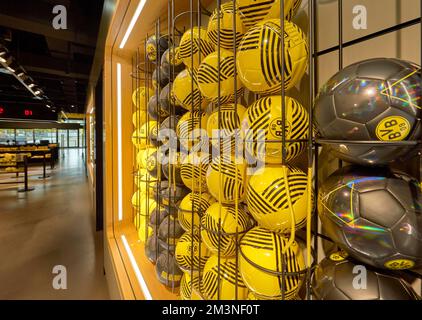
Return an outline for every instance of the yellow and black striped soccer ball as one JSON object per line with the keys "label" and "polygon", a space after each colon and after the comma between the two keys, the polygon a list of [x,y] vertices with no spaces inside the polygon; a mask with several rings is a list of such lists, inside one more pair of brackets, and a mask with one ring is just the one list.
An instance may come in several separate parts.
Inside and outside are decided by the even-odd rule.
{"label": "yellow and black striped soccer ball", "polygon": [[236,201],[240,202],[244,200],[246,189],[246,171],[247,167],[246,162],[243,158],[233,156],[229,154],[223,154],[214,158],[208,167],[206,183],[207,181],[207,187],[211,195],[220,202],[226,204],[235,204]]}
{"label": "yellow and black striped soccer ball", "polygon": [[[219,10],[215,9],[211,16],[209,20],[207,33],[209,38],[213,44],[217,47],[218,45],[218,41],[220,41],[220,47],[224,49],[230,50],[234,51],[234,44],[237,48],[246,30],[246,28],[241,18],[239,10],[235,7],[237,11],[233,10],[233,2],[229,2],[221,5]],[[220,30],[220,40],[218,40],[218,30]],[[236,33],[236,39],[234,38]]]}
{"label": "yellow and black striped soccer ball", "polygon": [[157,183],[157,179],[152,176],[148,173],[148,170],[144,168],[141,168],[135,173],[134,178],[134,182],[135,184],[143,194],[147,194],[151,195],[153,194],[153,190]]}
{"label": "yellow and black striped soccer ball", "polygon": [[179,240],[177,243],[175,253],[175,258],[180,268],[181,269],[186,272],[199,271],[203,269],[207,260],[211,254],[205,245],[200,239],[200,236],[196,233],[190,233],[186,232]]}
{"label": "yellow and black striped soccer ball", "polygon": [[136,213],[142,216],[149,216],[152,211],[157,207],[157,204],[153,198],[152,198],[147,194],[145,194],[138,190],[133,194],[131,202],[134,209],[135,209]]}
{"label": "yellow and black striped soccer ball", "polygon": [[181,280],[180,289],[180,294],[181,300],[202,300],[198,293],[197,294],[197,290],[199,290],[199,284],[200,280],[199,273],[195,273],[191,275],[187,272],[185,272]]}
{"label": "yellow and black striped soccer ball", "polygon": [[[201,235],[202,239],[208,248],[215,254],[220,254],[221,257],[229,257],[236,254],[236,232],[238,232],[238,241],[241,238],[243,233],[252,227],[252,220],[239,205],[236,211],[236,206],[232,205],[223,205],[217,202],[209,207],[201,220],[201,224],[204,226],[201,230]],[[220,220],[222,224],[218,224]]]}
{"label": "yellow and black striped soccer ball", "polygon": [[198,153],[191,153],[183,159],[181,167],[181,176],[182,180],[186,187],[193,191],[198,192],[207,192],[207,184],[206,180],[207,172],[210,161],[211,156],[205,152],[204,154]]}
{"label": "yellow and black striped soccer ball", "polygon": [[[282,278],[283,268],[286,273],[297,273],[294,275],[286,275],[284,283],[284,300],[291,300],[295,299],[300,289],[304,277],[301,273],[305,268],[305,262],[302,249],[299,244],[295,241],[287,248],[289,238],[277,233],[273,233],[259,227],[257,227],[247,232],[240,242],[240,249],[242,253],[239,254],[240,264],[240,271],[243,281],[249,289],[259,299],[265,299],[274,300],[283,298],[282,294],[283,284]],[[258,268],[252,264],[262,267]]]}
{"label": "yellow and black striped soccer ball", "polygon": [[243,95],[244,89],[243,85],[238,76],[236,76],[236,87],[237,95],[234,94],[235,90],[235,58],[233,53],[227,50],[220,50],[220,58],[218,52],[214,52],[207,56],[202,62],[199,67],[197,76],[199,89],[204,97],[213,103],[218,103],[223,104],[233,102],[236,96],[239,98]]}
{"label": "yellow and black striped soccer ball", "polygon": [[293,23],[286,20],[284,30],[284,53],[284,61],[282,61],[281,49],[282,45],[281,29],[279,19],[272,19],[260,23],[249,30],[245,35],[239,47],[237,58],[237,68],[239,76],[245,87],[251,91],[262,95],[281,94],[282,88],[282,66],[284,62],[284,88],[288,90],[294,87],[302,78],[307,68],[308,60],[308,47],[306,37],[300,28]]}
{"label": "yellow and black striped soccer ball", "polygon": [[147,120],[147,112],[138,110],[134,112],[132,116],[132,122],[135,128],[140,128]]}
{"label": "yellow and black striped soccer ball", "polygon": [[141,149],[137,154],[136,160],[137,162],[138,168],[143,169],[147,169],[147,166],[148,158],[157,151],[157,148],[153,146],[149,145],[144,149]]}
{"label": "yellow and black striped soccer ball", "polygon": [[186,68],[185,70],[178,74],[173,84],[172,88],[172,92],[177,104],[178,104],[188,111],[205,109],[207,103],[206,99],[202,96],[198,86],[197,77],[197,71],[192,72]]}
{"label": "yellow and black striped soccer ball", "polygon": [[197,69],[204,58],[215,50],[215,47],[208,37],[207,33],[207,29],[203,27],[193,27],[193,29],[190,29],[185,32],[181,39],[179,47],[180,51],[180,57],[187,68],[192,69]]}
{"label": "yellow and black striped soccer ball", "polygon": [[[239,12],[241,18],[244,24],[247,28],[251,28],[258,23],[264,20],[280,18],[280,13],[281,5],[280,0],[236,0],[236,2]],[[285,17],[289,17],[292,9],[296,0],[284,0],[284,9]]]}
{"label": "yellow and black striped soccer ball", "polygon": [[158,125],[157,121],[153,120],[154,121],[149,121],[142,125],[139,129],[135,130],[135,131],[132,136],[132,142],[136,147],[139,151],[139,149],[143,149],[152,141],[152,137],[157,134],[158,129]]}
{"label": "yellow and black striped soccer ball", "polygon": [[238,151],[242,150],[243,142],[241,138],[241,122],[245,113],[246,109],[242,104],[227,104],[220,106],[220,110],[216,109],[208,116],[207,129],[208,136],[213,147],[217,150],[221,150],[223,154],[233,154]]}
{"label": "yellow and black striped soccer ball", "polygon": [[181,146],[187,151],[199,151],[204,145],[208,143],[207,130],[208,114],[202,111],[195,111],[193,112],[188,112],[183,115],[178,122],[176,128],[176,134],[179,140]]}
{"label": "yellow and black striped soccer ball", "polygon": [[246,300],[248,293],[248,289],[243,281],[237,266],[235,258],[221,258],[219,259],[217,255],[212,255],[208,260],[204,268],[201,287],[205,300]]}
{"label": "yellow and black striped soccer ball", "polygon": [[[291,166],[266,166],[258,170],[249,178],[247,192],[247,203],[249,211],[260,226],[269,230],[285,234],[292,232],[292,225],[296,230],[300,229],[306,225],[307,212],[308,208],[307,204],[308,194],[308,179],[306,174],[298,168]],[[284,177],[285,169],[287,172],[287,182]]]}
{"label": "yellow and black striped soccer ball", "polygon": [[133,94],[132,95],[132,100],[133,104],[137,107],[137,109],[142,111],[146,111],[148,102],[149,100],[154,94],[155,93],[153,89],[147,87],[141,86],[134,90]]}
{"label": "yellow and black striped soccer ball", "polygon": [[[178,213],[178,218],[181,225],[184,230],[188,232],[193,232],[193,229],[199,228],[200,218],[204,215],[206,211],[216,200],[209,194],[205,192],[201,193],[196,192],[192,192],[185,196],[185,197],[181,202],[179,206]],[[193,223],[194,227],[192,227],[192,219]]]}
{"label": "yellow and black striped soccer ball", "polygon": [[[283,123],[282,100],[282,96],[272,96],[259,99],[249,107],[242,120],[242,133],[244,138],[244,144],[246,152],[253,157],[266,163],[273,164],[278,164],[282,163],[283,157]],[[284,161],[291,161],[298,157],[305,149],[307,145],[306,141],[309,136],[309,116],[307,111],[296,99],[285,96],[285,116],[284,131],[286,142],[285,146],[286,152]]]}

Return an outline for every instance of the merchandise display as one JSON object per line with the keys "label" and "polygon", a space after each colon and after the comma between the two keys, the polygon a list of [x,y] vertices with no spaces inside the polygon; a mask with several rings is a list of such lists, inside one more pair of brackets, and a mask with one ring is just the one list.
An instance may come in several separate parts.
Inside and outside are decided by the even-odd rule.
{"label": "merchandise display", "polygon": [[[108,86],[112,88],[105,122],[110,121],[105,142],[113,148],[107,154],[108,165],[107,208],[110,232],[114,232],[119,256],[127,270],[138,267],[143,279],[139,281],[139,272],[125,272],[136,298],[176,300],[415,300],[422,291],[420,278],[415,271],[422,268],[422,179],[420,171],[422,90],[421,69],[413,52],[403,49],[403,59],[375,57],[357,45],[376,38],[385,30],[371,28],[362,38],[339,18],[339,45],[335,41],[335,30],[322,36],[325,17],[316,18],[317,9],[333,10],[327,2],[292,0],[201,0],[197,2],[158,0],[148,8],[149,26],[144,25],[145,13],[134,25],[134,34],[116,59],[122,82],[114,81],[116,64],[111,62]],[[353,287],[355,267],[366,268],[368,280],[364,292]],[[399,48],[386,43],[385,55],[393,57]],[[120,12],[136,13],[126,4],[120,3]],[[331,20],[343,9],[337,5]],[[137,284],[145,281],[148,292]],[[121,94],[123,103],[115,103]]]}

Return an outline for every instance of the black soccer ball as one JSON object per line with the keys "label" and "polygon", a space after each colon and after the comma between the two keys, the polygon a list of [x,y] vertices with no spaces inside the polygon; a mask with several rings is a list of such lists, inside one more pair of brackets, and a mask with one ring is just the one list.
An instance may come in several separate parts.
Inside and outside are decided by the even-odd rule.
{"label": "black soccer ball", "polygon": [[326,180],[320,189],[318,205],[319,205],[319,215],[324,229],[328,236],[342,249],[354,258],[368,265],[384,269],[399,270],[416,268],[422,266],[422,192],[418,181],[406,174],[385,168],[375,168],[355,166],[349,166],[337,171]]}
{"label": "black soccer ball", "polygon": [[422,111],[418,105],[421,98],[421,85],[422,81],[420,67],[415,64],[397,59],[378,58],[367,60],[353,64],[340,71],[329,80],[320,91],[315,103],[314,114],[315,124],[321,139],[332,140],[327,145],[340,158],[348,162],[367,165],[387,164],[395,160],[412,154],[415,149],[415,144],[407,145],[369,144],[360,142],[384,142],[415,141],[421,139],[421,130],[420,119]]}

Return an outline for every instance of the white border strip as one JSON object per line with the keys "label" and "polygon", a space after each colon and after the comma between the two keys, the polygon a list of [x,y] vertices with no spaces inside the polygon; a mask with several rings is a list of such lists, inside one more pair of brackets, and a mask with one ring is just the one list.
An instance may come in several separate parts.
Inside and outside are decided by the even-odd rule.
{"label": "white border strip", "polygon": [[147,1],[148,0],[140,0],[140,1],[132,19],[125,34],[119,47],[121,49],[123,49],[139,17]]}
{"label": "white border strip", "polygon": [[118,148],[118,206],[118,220],[121,221],[123,220],[123,214],[122,191],[123,186],[122,183],[122,75],[121,64],[117,62],[117,127],[118,133],[117,131],[118,138],[117,136],[118,142],[117,140]]}
{"label": "white border strip", "polygon": [[129,245],[125,236],[121,234],[121,238],[128,255],[136,276],[141,287],[143,293],[146,300],[153,300],[150,292],[145,281],[139,268],[137,264],[132,251]]}

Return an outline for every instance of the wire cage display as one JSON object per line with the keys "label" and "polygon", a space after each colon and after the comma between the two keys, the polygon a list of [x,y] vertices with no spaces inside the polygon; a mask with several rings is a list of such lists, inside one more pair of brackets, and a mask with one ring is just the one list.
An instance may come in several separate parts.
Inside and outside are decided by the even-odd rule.
{"label": "wire cage display", "polygon": [[[411,145],[414,150],[421,143],[419,134],[414,140],[394,141],[365,141],[324,138],[315,122],[315,104],[320,86],[318,79],[318,60],[324,55],[338,51],[339,71],[344,69],[344,48],[409,26],[405,23],[345,43],[343,37],[343,0],[338,0],[338,46],[318,51],[317,38],[317,1],[272,1],[269,7],[248,1],[216,0],[211,9],[200,0],[189,0],[189,10],[177,12],[176,0],[168,0],[167,20],[156,20],[154,32],[141,39],[137,52],[132,58],[133,141],[134,149],[133,170],[133,221],[148,258],[154,264],[158,281],[182,299],[231,300],[261,299],[274,300],[308,300],[319,298],[313,289],[325,247],[333,242],[327,232],[321,230],[318,205],[321,200],[320,189],[322,185],[318,172],[321,148],[355,145],[369,145],[374,148]],[[307,17],[306,30],[291,21],[301,6]],[[336,261],[343,261],[349,254],[334,245],[338,249],[330,251]],[[300,95],[293,97],[290,90],[302,80]],[[401,271],[405,276],[419,277],[415,272]],[[420,77],[420,67],[414,73]],[[421,102],[419,84],[419,108]],[[413,24],[421,23],[419,18]]]}

